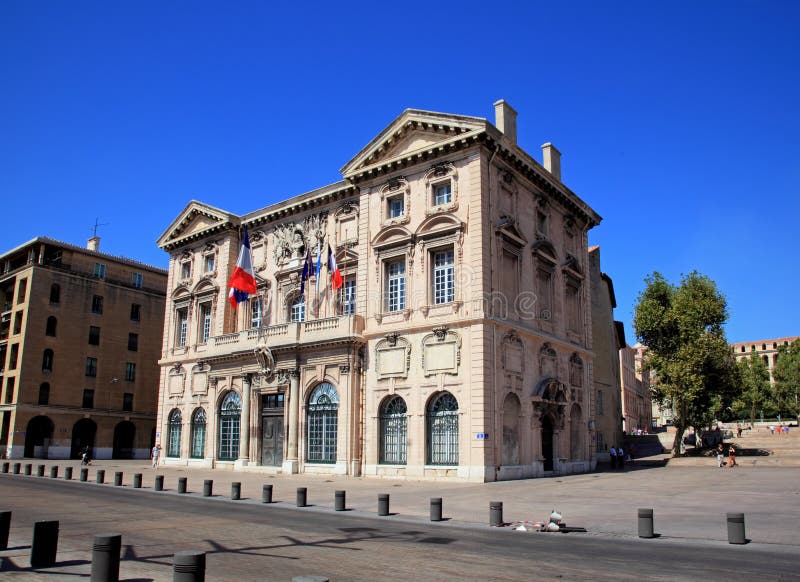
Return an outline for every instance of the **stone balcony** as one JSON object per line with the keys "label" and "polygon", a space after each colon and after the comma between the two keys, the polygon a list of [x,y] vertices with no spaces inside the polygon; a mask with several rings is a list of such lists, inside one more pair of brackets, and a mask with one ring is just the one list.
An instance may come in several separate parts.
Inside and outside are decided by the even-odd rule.
{"label": "stone balcony", "polygon": [[266,327],[249,329],[238,332],[211,337],[207,343],[195,346],[195,353],[210,358],[228,355],[234,353],[252,351],[259,345],[265,345],[272,350],[292,347],[296,345],[322,344],[362,337],[364,325],[363,317],[359,315],[353,315],[298,322],[284,323]]}

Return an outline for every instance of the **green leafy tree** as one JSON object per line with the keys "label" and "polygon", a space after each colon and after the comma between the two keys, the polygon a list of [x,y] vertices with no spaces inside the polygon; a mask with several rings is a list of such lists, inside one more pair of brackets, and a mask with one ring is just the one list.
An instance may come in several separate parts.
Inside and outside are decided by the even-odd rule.
{"label": "green leafy tree", "polygon": [[710,423],[718,409],[725,407],[732,399],[736,376],[736,368],[723,329],[727,316],[726,300],[718,290],[714,281],[696,272],[683,276],[679,286],[671,285],[660,273],[656,272],[645,279],[646,287],[639,296],[634,315],[634,325],[637,339],[648,348],[645,361],[647,367],[656,373],[658,379],[657,398],[672,405],[676,435],[673,445],[673,456],[680,455],[683,433],[691,426],[699,427]]}
{"label": "green leafy tree", "polygon": [[741,393],[734,401],[732,407],[734,414],[739,418],[749,417],[752,424],[756,421],[756,412],[765,411],[769,416],[772,408],[773,395],[770,385],[769,371],[761,358],[754,351],[750,356],[736,361],[739,374],[739,384],[741,388]]}
{"label": "green leafy tree", "polygon": [[775,382],[773,389],[775,402],[782,415],[797,416],[800,412],[798,405],[798,392],[800,388],[800,340],[796,340],[788,346],[779,346],[777,360],[773,369],[773,375]]}

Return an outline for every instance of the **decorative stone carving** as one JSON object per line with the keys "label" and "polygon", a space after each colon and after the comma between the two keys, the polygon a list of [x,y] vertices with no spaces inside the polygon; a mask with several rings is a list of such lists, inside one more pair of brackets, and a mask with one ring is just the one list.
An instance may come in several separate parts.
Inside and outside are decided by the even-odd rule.
{"label": "decorative stone carving", "polygon": [[397,377],[403,378],[407,377],[410,367],[411,345],[405,338],[398,337],[397,334],[389,334],[386,339],[377,343],[375,350],[376,372],[379,380],[388,378]]}
{"label": "decorative stone carving", "polygon": [[502,364],[506,373],[513,374],[521,377],[524,372],[523,345],[521,340],[513,330],[504,335],[501,341],[502,348],[501,352]]}
{"label": "decorative stone carving", "polygon": [[263,343],[259,343],[254,350],[254,352],[260,368],[260,372],[265,378],[266,382],[270,382],[274,379],[275,371],[275,360],[270,349]]}
{"label": "decorative stone carving", "polygon": [[461,339],[459,335],[442,327],[433,329],[431,334],[424,336],[422,340],[422,367],[424,375],[428,376],[441,373],[453,375],[457,375],[461,361]]}

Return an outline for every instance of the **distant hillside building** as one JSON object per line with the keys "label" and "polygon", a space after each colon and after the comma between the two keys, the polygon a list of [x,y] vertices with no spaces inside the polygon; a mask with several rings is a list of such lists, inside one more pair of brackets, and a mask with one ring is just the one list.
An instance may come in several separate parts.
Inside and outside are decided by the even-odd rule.
{"label": "distant hillside building", "polygon": [[[407,109],[341,169],[345,180],[240,216],[199,202],[191,202],[157,241],[170,257],[158,427],[167,464],[251,468],[261,471],[489,481],[592,471],[596,462],[594,443],[592,320],[586,234],[601,218],[561,182],[560,153],[549,143],[542,146],[544,163],[538,163],[516,143],[516,113],[506,102],[498,101],[495,126],[481,118]],[[226,285],[237,260],[245,226],[249,233],[259,292],[234,311],[228,303]],[[329,247],[345,282],[334,292],[330,283]]]}
{"label": "distant hillside building", "polygon": [[770,383],[774,384],[774,380],[773,371],[778,358],[778,348],[781,346],[788,346],[800,338],[800,336],[787,337],[753,341],[732,343],[731,346],[732,351],[737,361],[741,359],[755,355],[762,359],[770,374]]}
{"label": "distant hillside building", "polygon": [[166,271],[98,251],[99,238],[91,238],[86,249],[40,236],[0,256],[0,299],[2,306],[0,329],[0,451],[8,458],[32,457],[57,459],[78,458],[82,447],[91,447],[95,458],[146,458],[154,435],[159,372],[158,361],[163,331]]}

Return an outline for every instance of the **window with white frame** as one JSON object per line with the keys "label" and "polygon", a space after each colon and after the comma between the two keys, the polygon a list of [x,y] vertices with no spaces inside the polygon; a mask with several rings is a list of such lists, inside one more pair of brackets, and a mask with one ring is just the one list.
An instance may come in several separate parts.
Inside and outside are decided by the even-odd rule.
{"label": "window with white frame", "polygon": [[405,259],[400,259],[391,261],[386,264],[386,310],[390,312],[405,310],[406,289],[405,266]]}
{"label": "window with white frame", "polygon": [[212,322],[211,303],[202,303],[199,310],[200,314],[200,343],[206,343],[211,335],[211,324]]}
{"label": "window with white frame", "polygon": [[290,305],[290,309],[289,318],[290,322],[301,322],[305,321],[305,311],[306,305],[305,300],[305,296],[299,295],[294,299]]}
{"label": "window with white frame", "polygon": [[260,297],[253,297],[250,301],[251,314],[251,318],[250,323],[251,328],[258,328],[262,326],[263,322],[263,299]]}
{"label": "window with white frame", "polygon": [[188,324],[188,307],[178,308],[176,315],[176,347],[185,347],[187,342]]}
{"label": "window with white frame", "polygon": [[404,215],[404,194],[397,195],[387,198],[387,218],[391,219],[400,217]]}
{"label": "window with white frame", "polygon": [[436,251],[432,253],[433,275],[433,304],[439,304],[453,302],[455,298],[454,256],[453,248]]}
{"label": "window with white frame", "polygon": [[433,199],[432,201],[434,207],[451,203],[452,199],[452,187],[450,182],[433,185]]}
{"label": "window with white frame", "polygon": [[214,254],[204,255],[204,270],[206,273],[210,273],[214,271],[215,267],[215,258]]}
{"label": "window with white frame", "polygon": [[356,278],[345,279],[342,289],[342,294],[341,313],[344,315],[351,315],[355,313],[356,289]]}
{"label": "window with white frame", "polygon": [[191,261],[185,261],[181,263],[181,279],[187,279],[191,278]]}

